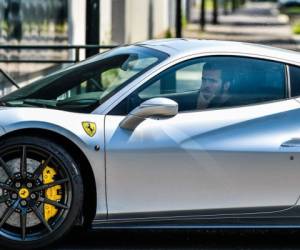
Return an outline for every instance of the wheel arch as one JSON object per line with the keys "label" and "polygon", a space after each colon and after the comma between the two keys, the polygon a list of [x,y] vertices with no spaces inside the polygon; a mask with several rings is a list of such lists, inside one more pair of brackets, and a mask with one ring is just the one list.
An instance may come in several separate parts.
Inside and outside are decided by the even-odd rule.
{"label": "wheel arch", "polygon": [[43,138],[51,141],[63,147],[72,157],[76,161],[80,168],[81,174],[83,179],[84,189],[84,195],[83,206],[81,214],[83,215],[83,220],[80,219],[79,223],[86,226],[90,225],[95,217],[96,213],[97,200],[96,187],[96,183],[94,173],[91,165],[88,159],[81,149],[71,140],[63,135],[59,133],[50,130],[39,128],[23,128],[25,129],[20,129],[9,132],[4,135],[0,137],[0,142],[8,138],[19,136],[30,136]]}

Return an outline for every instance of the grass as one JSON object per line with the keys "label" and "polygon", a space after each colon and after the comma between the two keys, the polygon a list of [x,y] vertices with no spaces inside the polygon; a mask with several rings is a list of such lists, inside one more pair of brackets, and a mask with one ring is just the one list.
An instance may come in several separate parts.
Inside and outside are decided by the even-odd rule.
{"label": "grass", "polygon": [[164,38],[172,38],[173,37],[172,32],[170,28],[169,28],[165,31]]}
{"label": "grass", "polygon": [[299,33],[300,35],[300,20],[296,21],[292,24],[292,29],[293,33],[298,35]]}
{"label": "grass", "polygon": [[281,11],[281,13],[288,15],[300,15],[300,6],[293,6],[295,7],[291,7],[283,8],[279,11]]}

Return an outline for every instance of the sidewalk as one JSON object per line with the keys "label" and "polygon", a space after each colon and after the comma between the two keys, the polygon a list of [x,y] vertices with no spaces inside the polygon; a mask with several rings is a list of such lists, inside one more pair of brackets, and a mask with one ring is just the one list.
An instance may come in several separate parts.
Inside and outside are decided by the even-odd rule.
{"label": "sidewalk", "polygon": [[300,51],[300,47],[294,38],[286,16],[279,15],[275,3],[257,2],[248,2],[247,4],[232,14],[225,15],[219,14],[219,25],[211,25],[209,20],[207,20],[207,24],[204,33],[200,32],[199,18],[199,14],[198,10],[194,10],[192,14],[192,19],[193,23],[188,24],[184,32],[184,37],[204,39],[227,40],[258,43],[283,48]]}

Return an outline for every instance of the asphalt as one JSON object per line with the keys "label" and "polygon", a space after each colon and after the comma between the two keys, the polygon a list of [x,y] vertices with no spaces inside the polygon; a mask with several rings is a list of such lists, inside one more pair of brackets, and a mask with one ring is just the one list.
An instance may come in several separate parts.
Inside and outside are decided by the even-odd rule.
{"label": "asphalt", "polygon": [[148,250],[153,249],[157,250],[164,249],[201,249],[205,250],[214,249],[245,249],[249,250],[260,249],[300,249],[300,230],[291,229],[283,230],[252,230],[248,229],[238,230],[229,229],[227,230],[166,230],[162,231],[156,230],[135,230],[84,232],[81,230],[74,230],[67,235],[63,240],[53,245],[47,249],[67,250],[71,249],[75,250],[90,249],[141,249]]}

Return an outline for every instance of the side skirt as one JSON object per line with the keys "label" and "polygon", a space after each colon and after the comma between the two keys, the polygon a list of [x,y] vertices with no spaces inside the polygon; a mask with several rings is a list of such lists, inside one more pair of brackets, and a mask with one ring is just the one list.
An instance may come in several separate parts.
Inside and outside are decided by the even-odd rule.
{"label": "side skirt", "polygon": [[108,220],[95,219],[91,225],[92,229],[160,229],[178,229],[182,228],[199,229],[203,228],[204,229],[210,228],[214,229],[218,228],[222,229],[223,228],[300,228],[300,206],[295,206],[290,208],[282,209],[276,212],[254,213],[233,214],[225,213],[227,214],[209,215],[189,215],[189,214],[177,216],[160,216],[156,214],[142,218],[135,215],[134,217],[128,215],[127,218],[117,219],[106,219]]}

